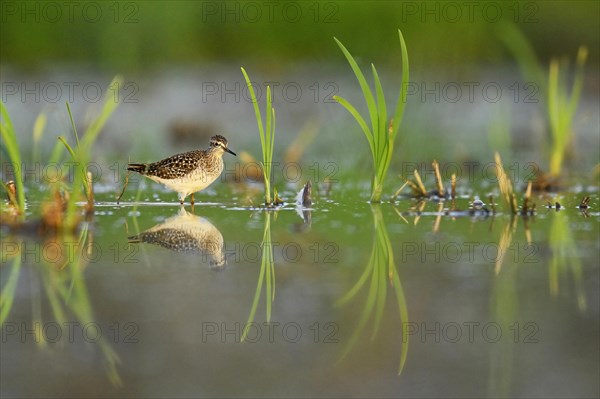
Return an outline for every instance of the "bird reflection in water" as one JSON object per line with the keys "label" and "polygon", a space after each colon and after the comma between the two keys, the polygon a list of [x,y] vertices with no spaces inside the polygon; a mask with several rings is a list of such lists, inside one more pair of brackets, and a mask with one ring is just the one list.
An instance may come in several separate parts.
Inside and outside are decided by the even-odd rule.
{"label": "bird reflection in water", "polygon": [[223,268],[226,264],[226,258],[223,249],[224,243],[222,234],[215,226],[206,219],[195,215],[186,211],[182,206],[177,214],[154,226],[137,235],[128,237],[128,243],[147,243],[157,245],[176,252],[200,255],[209,262],[210,267],[215,268]]}

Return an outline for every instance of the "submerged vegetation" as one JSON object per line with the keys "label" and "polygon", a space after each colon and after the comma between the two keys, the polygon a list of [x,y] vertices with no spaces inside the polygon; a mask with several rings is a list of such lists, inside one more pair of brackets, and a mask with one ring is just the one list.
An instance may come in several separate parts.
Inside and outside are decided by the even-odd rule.
{"label": "submerged vegetation", "polygon": [[399,97],[393,118],[388,121],[386,102],[381,81],[373,63],[371,66],[376,92],[374,96],[360,68],[354,58],[346,48],[338,39],[334,38],[350,65],[359,83],[364,98],[367,105],[371,126],[367,125],[365,119],[349,101],[339,96],[332,97],[346,108],[355,119],[361,128],[368,142],[373,160],[374,171],[371,188],[371,202],[380,202],[384,183],[392,157],[395,141],[402,119],[407,98],[407,90],[409,79],[409,65],[407,49],[402,33],[399,29],[398,31],[402,55],[402,78]]}

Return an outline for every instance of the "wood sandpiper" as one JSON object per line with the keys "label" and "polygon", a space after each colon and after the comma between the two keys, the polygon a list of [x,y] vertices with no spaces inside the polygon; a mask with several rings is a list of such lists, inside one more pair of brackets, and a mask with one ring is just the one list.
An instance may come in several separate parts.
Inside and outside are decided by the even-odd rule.
{"label": "wood sandpiper", "polygon": [[133,163],[128,164],[127,170],[136,172],[177,192],[182,205],[187,196],[191,194],[191,204],[194,205],[194,193],[203,190],[215,181],[222,173],[224,166],[222,158],[224,152],[237,155],[228,148],[228,142],[226,138],[220,135],[216,135],[211,138],[209,147],[205,150],[196,150],[176,155],[157,162],[147,164]]}

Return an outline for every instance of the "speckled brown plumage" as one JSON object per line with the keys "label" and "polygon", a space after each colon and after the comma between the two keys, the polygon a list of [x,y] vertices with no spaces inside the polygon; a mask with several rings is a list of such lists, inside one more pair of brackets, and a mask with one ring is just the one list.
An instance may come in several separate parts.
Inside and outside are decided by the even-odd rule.
{"label": "speckled brown plumage", "polygon": [[178,192],[181,204],[186,196],[193,193],[204,189],[218,178],[222,172],[224,166],[222,158],[223,153],[226,152],[236,155],[234,152],[228,149],[228,142],[226,138],[220,135],[216,135],[211,138],[209,147],[205,150],[197,150],[175,155],[160,161],[146,164],[138,163],[129,163],[127,169],[141,174]]}
{"label": "speckled brown plumage", "polygon": [[135,171],[143,175],[159,177],[165,179],[172,179],[184,177],[198,167],[201,159],[207,156],[205,151],[195,150],[180,154],[178,154],[157,162],[148,164],[130,164],[127,169],[130,170]]}

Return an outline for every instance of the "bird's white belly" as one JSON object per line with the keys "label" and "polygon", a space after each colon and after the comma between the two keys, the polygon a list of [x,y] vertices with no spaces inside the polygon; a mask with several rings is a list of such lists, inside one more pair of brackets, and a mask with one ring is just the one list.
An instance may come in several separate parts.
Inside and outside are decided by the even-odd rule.
{"label": "bird's white belly", "polygon": [[174,191],[188,195],[195,192],[203,190],[215,181],[217,177],[197,176],[194,178],[187,177],[183,178],[171,179],[165,179],[153,176],[152,175],[151,179],[161,184]]}

